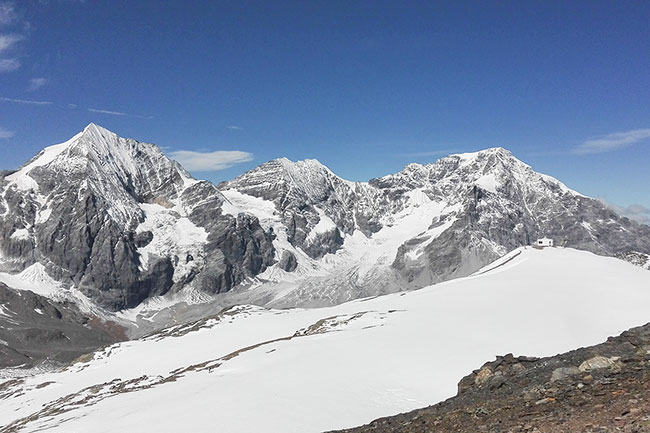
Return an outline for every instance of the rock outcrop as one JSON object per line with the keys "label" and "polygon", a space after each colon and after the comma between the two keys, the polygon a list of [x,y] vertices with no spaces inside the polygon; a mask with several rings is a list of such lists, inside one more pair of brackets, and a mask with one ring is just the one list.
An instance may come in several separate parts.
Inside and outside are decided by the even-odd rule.
{"label": "rock outcrop", "polygon": [[19,367],[24,368],[33,367],[45,361],[63,364],[73,360],[81,355],[91,352],[98,348],[126,339],[125,330],[118,324],[100,319],[99,317],[82,313],[73,303],[59,303],[29,291],[11,289],[0,282],[0,368],[9,367]]}
{"label": "rock outcrop", "polygon": [[625,432],[650,433],[650,324],[624,332],[620,336],[611,338],[605,343],[542,359],[506,355],[486,364],[460,381],[458,396],[431,407],[377,420],[369,425],[342,431],[346,433],[366,433],[465,432],[530,432],[542,433],[581,432],[594,433]]}

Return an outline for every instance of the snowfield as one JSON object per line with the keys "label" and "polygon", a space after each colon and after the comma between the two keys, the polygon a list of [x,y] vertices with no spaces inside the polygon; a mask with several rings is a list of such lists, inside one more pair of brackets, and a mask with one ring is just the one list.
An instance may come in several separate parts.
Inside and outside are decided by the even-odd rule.
{"label": "snowfield", "polygon": [[650,321],[650,272],[625,262],[572,249],[552,248],[543,250],[520,248],[471,276],[414,291],[392,294],[319,309],[267,310],[259,307],[239,306],[193,324],[174,327],[148,337],[111,346],[62,371],[37,375],[0,385],[0,431],[99,432],[133,431],[158,433],[186,431],[261,432],[317,432],[360,425],[373,419],[433,404],[456,394],[457,381],[495,356],[511,352],[516,355],[547,356],[604,341],[609,336]]}

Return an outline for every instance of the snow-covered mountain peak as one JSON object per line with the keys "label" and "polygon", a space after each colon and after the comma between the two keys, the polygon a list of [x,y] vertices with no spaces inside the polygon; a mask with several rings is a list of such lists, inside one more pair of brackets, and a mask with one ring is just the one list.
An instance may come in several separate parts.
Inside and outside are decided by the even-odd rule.
{"label": "snow-covered mountain peak", "polygon": [[117,136],[117,134],[101,126],[91,122],[83,129],[82,133],[85,134],[100,136]]}
{"label": "snow-covered mountain peak", "polygon": [[[174,288],[182,289],[191,283],[208,292],[226,290],[258,272],[273,261],[270,237],[262,231],[255,217],[246,216],[236,219],[222,212],[223,196],[210,182],[196,180],[176,162],[166,157],[156,145],[122,137],[106,129],[91,123],[68,141],[46,148],[19,170],[0,179],[0,227],[8,227],[0,232],[0,271],[19,273],[31,266],[41,264],[52,278],[68,287],[75,286],[99,304],[114,309],[134,306],[151,294],[162,294]],[[254,249],[263,259],[245,263],[247,249]],[[208,240],[209,233],[219,233],[212,242]]]}
{"label": "snow-covered mountain peak", "polygon": [[328,167],[316,159],[308,159],[293,161],[285,157],[273,161],[280,161],[284,176],[288,176],[293,180],[299,180],[303,177],[326,176],[343,180],[331,171]]}
{"label": "snow-covered mountain peak", "polygon": [[462,170],[471,171],[483,174],[488,171],[495,170],[520,171],[530,169],[529,166],[518,159],[509,151],[501,147],[489,148],[475,152],[455,154],[450,155],[428,165],[430,167],[442,166],[446,168],[453,167],[454,170]]}
{"label": "snow-covered mountain peak", "polygon": [[[170,174],[175,179],[174,183],[181,185],[192,183],[194,179],[178,164],[168,159],[156,145],[120,137],[116,134],[91,122],[80,132],[65,142],[47,147],[19,169],[5,178],[10,188],[13,184],[17,189],[39,191],[39,183],[47,183],[54,175],[64,175],[67,180],[78,178],[79,182],[87,180],[101,186],[107,182],[132,188],[144,183],[166,183]],[[152,175],[151,179],[143,178]]]}
{"label": "snow-covered mountain peak", "polygon": [[607,210],[599,202],[579,196],[555,179],[537,172],[501,147],[445,157],[431,164],[409,164],[400,172],[367,182],[346,182],[317,160],[292,161],[286,158],[271,160],[216,188],[207,181],[196,181],[177,163],[167,158],[157,146],[121,137],[98,125],[90,124],[67,142],[49,147],[16,172],[0,180],[0,226],[9,228],[0,232],[0,267],[17,274],[38,262],[56,282],[72,281],[90,298],[112,309],[132,307],[147,297],[188,289],[214,294],[230,290],[245,280],[257,286],[245,295],[253,300],[280,305],[327,305],[362,296],[417,287],[466,275],[509,251],[546,234],[558,243],[609,255],[628,250],[650,253],[650,232]]}
{"label": "snow-covered mountain peak", "polygon": [[502,147],[494,147],[490,148],[487,148],[479,151],[473,152],[454,154],[449,155],[449,157],[457,158],[464,161],[471,161],[483,158],[489,155],[497,155],[505,157],[512,157],[513,155],[510,151]]}
{"label": "snow-covered mountain peak", "polygon": [[292,161],[286,158],[280,158],[266,162],[231,181],[222,183],[219,188],[223,190],[234,189],[252,196],[263,198],[270,201],[276,201],[282,207],[288,200],[294,203],[300,202],[310,202],[319,201],[327,197],[333,189],[345,195],[351,193],[354,184],[339,177],[328,168],[316,159],[311,159]]}

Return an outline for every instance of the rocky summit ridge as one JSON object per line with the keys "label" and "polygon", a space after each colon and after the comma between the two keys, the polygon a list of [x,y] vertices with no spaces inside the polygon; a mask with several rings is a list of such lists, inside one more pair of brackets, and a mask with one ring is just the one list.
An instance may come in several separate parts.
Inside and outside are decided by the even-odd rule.
{"label": "rocky summit ridge", "polygon": [[[52,278],[64,285],[77,287],[96,303],[110,309],[121,309],[135,306],[148,297],[163,294],[174,288],[182,288],[190,279],[203,290],[216,292],[228,290],[248,276],[258,272],[271,261],[267,252],[272,250],[270,237],[262,231],[254,218],[222,216],[220,210],[223,197],[211,183],[194,179],[177,163],[167,158],[157,146],[119,137],[106,129],[90,124],[83,131],[64,143],[48,147],[17,171],[6,176],[0,182],[0,212],[1,270],[11,273],[21,272],[39,263]],[[149,228],[158,228],[156,237]]]}
{"label": "rocky summit ridge", "polygon": [[94,303],[111,310],[129,309],[152,297],[169,293],[212,294],[231,292],[244,284],[246,302],[284,307],[330,305],[361,297],[415,288],[469,274],[514,249],[545,235],[552,236],[558,244],[602,254],[650,253],[650,227],[622,218],[598,201],[579,194],[552,177],[540,174],[502,148],[449,156],[430,164],[410,164],[398,173],[364,182],[352,182],[342,179],[316,160],[293,162],[285,158],[269,161],[233,180],[216,185],[195,179],[155,145],[121,137],[92,123],[68,141],[46,148],[16,172],[4,173],[0,179],[0,276],[41,273],[47,287],[34,287],[34,291],[52,289],[51,285],[76,288]]}

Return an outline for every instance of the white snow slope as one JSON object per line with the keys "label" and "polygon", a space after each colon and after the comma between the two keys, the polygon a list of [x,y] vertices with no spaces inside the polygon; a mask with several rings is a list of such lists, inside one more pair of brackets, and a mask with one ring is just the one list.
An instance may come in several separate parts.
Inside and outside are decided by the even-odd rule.
{"label": "white snow slope", "polygon": [[236,307],[214,319],[169,329],[151,337],[115,345],[95,354],[92,360],[75,364],[64,371],[25,378],[24,382],[0,385],[0,425],[22,432],[103,432],[130,431],[159,433],[185,431],[261,432],[317,432],[359,425],[381,417],[433,404],[456,394],[457,381],[498,354],[546,356],[597,343],[624,330],[650,321],[650,272],[617,259],[561,248],[538,250],[523,247],[473,275],[411,292],[392,294],[321,309],[267,310],[257,307]]}

